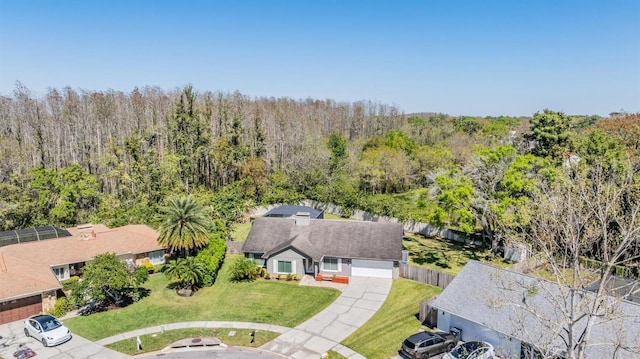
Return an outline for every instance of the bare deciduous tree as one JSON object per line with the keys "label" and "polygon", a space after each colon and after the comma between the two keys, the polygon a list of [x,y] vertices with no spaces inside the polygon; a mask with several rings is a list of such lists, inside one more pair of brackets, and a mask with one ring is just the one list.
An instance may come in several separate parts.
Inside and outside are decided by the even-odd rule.
{"label": "bare deciduous tree", "polygon": [[[549,332],[555,334],[538,349],[546,358],[560,354],[568,359],[580,359],[593,357],[589,353],[596,352],[623,358],[640,356],[639,338],[629,339],[633,335],[638,336],[637,325],[639,318],[635,317],[640,310],[629,311],[624,292],[613,292],[611,286],[615,274],[638,265],[639,255],[638,250],[640,234],[640,193],[638,185],[638,174],[632,170],[606,173],[600,168],[583,169],[570,168],[552,184],[541,186],[541,190],[534,196],[532,218],[528,226],[511,232],[512,237],[525,242],[540,256],[554,284],[550,286],[543,285],[528,289],[530,295],[508,303],[529,319],[533,318]],[[519,328],[525,332],[528,328],[523,318]],[[558,340],[561,340],[562,353],[558,352]],[[636,323],[635,329],[629,330],[629,323]],[[545,300],[545,304],[533,305],[537,301]],[[540,311],[541,307],[553,309]],[[627,169],[638,168],[631,165]],[[513,288],[514,283],[506,285]]]}

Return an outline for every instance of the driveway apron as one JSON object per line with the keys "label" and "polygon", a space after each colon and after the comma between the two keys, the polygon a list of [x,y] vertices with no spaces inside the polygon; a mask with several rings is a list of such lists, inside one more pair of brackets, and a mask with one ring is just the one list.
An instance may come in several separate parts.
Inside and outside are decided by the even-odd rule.
{"label": "driveway apron", "polygon": [[322,355],[336,346],[370,319],[385,301],[392,285],[392,279],[364,277],[351,277],[349,284],[337,299],[325,309],[313,317],[262,346],[261,348],[297,359],[318,358]]}
{"label": "driveway apron", "polygon": [[45,347],[33,338],[27,338],[24,333],[22,320],[0,325],[0,337],[0,357],[5,358],[13,358],[13,353],[22,345],[29,347],[37,353],[36,359],[82,359],[89,358],[112,359],[119,359],[132,358],[130,356],[108,349],[103,346],[90,341],[73,333],[72,339],[64,343],[54,347]]}

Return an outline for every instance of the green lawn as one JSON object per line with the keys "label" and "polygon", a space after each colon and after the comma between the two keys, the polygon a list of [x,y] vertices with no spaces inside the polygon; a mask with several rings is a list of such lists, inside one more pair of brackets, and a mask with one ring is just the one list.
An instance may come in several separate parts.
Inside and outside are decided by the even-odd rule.
{"label": "green lawn", "polygon": [[[251,329],[209,328],[188,328],[168,331],[140,336],[142,350],[138,351],[135,337],[117,342],[106,346],[107,348],[130,355],[134,355],[161,350],[172,343],[185,338],[208,337],[215,337],[221,340],[225,344],[231,346],[258,347],[270,341],[281,334],[268,331],[256,331],[255,336],[255,342],[251,344]],[[231,335],[232,331],[236,333]]]}
{"label": "green lawn", "polygon": [[252,222],[247,223],[235,224],[234,227],[233,231],[231,234],[233,241],[241,242],[245,241],[250,231]]}
{"label": "green lawn", "polygon": [[422,327],[417,317],[419,310],[419,304],[423,301],[436,295],[442,291],[440,288],[405,279],[394,280],[390,294],[381,308],[369,321],[341,343],[369,359],[386,358],[396,355],[403,340],[408,336],[417,332]]}
{"label": "green lawn", "polygon": [[460,272],[462,268],[471,259],[492,264],[501,267],[506,267],[512,264],[510,261],[497,257],[491,253],[489,249],[485,249],[471,244],[466,244],[450,240],[434,238],[427,238],[421,235],[407,234],[403,240],[403,247],[410,251],[409,259],[410,263],[454,275]]}
{"label": "green lawn", "polygon": [[213,287],[203,288],[192,297],[188,298],[177,296],[174,290],[166,288],[169,282],[163,275],[153,275],[145,285],[151,291],[149,296],[125,308],[95,314],[88,316],[70,318],[65,320],[65,324],[74,332],[91,340],[96,340],[117,334],[151,326],[184,321],[243,321],[275,324],[290,327],[294,327],[322,310],[337,298],[340,293],[337,289],[300,286],[293,282],[265,281],[261,280],[245,283],[231,283],[227,272],[229,265],[237,255],[228,255],[217,282]]}
{"label": "green lawn", "polygon": [[349,218],[345,218],[339,215],[340,214],[335,214],[326,212],[324,214],[324,219],[337,219],[346,220]]}
{"label": "green lawn", "polygon": [[346,357],[345,357],[339,353],[332,350],[331,350],[326,353],[328,354],[327,359],[346,359]]}

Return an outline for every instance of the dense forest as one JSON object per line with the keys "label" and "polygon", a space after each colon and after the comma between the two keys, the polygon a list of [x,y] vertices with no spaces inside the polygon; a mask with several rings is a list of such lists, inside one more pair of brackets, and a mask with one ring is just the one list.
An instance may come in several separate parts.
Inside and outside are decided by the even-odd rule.
{"label": "dense forest", "polygon": [[37,96],[19,83],[10,96],[0,96],[0,230],[46,225],[72,226],[86,222],[104,223],[111,226],[142,222],[157,226],[159,208],[175,195],[190,193],[209,207],[212,216],[230,227],[245,215],[246,209],[258,204],[293,202],[308,198],[342,205],[346,210],[358,208],[407,220],[418,220],[482,235],[487,241],[495,241],[500,228],[525,225],[531,216],[529,204],[542,183],[556,177],[574,162],[583,171],[630,171],[637,185],[640,115],[613,112],[609,118],[542,110],[529,117],[495,117],[451,116],[439,113],[405,114],[393,106],[365,101],[350,103],[311,99],[253,98],[238,93],[198,92],[189,86],[169,91],[154,87],[137,88],[129,93],[114,91],[93,91],[50,88],[46,94]]}

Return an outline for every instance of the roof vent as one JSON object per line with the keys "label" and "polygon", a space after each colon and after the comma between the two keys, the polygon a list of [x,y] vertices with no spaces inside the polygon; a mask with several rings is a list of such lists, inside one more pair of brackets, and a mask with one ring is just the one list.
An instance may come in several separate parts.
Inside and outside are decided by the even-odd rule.
{"label": "roof vent", "polygon": [[83,224],[77,226],[80,241],[81,240],[87,240],[94,239],[96,238],[96,234],[93,228],[93,224]]}
{"label": "roof vent", "polygon": [[308,212],[297,212],[295,216],[296,225],[299,226],[308,226],[310,223],[310,213]]}

